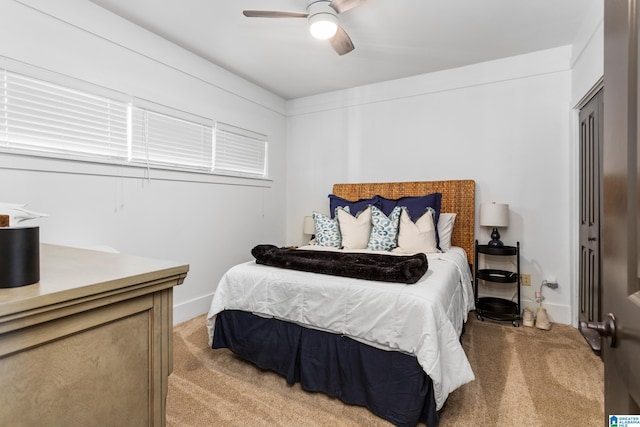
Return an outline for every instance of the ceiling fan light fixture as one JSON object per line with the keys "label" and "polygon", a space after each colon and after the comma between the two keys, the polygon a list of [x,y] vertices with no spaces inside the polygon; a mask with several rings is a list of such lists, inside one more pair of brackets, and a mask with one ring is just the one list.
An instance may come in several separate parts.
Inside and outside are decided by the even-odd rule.
{"label": "ceiling fan light fixture", "polygon": [[336,34],[338,26],[338,19],[335,11],[330,5],[330,1],[318,1],[309,5],[308,10],[309,14],[308,19],[310,32],[314,38],[323,40],[331,38]]}
{"label": "ceiling fan light fixture", "polygon": [[337,30],[337,23],[329,19],[319,18],[321,19],[314,20],[310,19],[310,25],[309,29],[313,37],[323,40],[328,39],[332,37],[336,34]]}

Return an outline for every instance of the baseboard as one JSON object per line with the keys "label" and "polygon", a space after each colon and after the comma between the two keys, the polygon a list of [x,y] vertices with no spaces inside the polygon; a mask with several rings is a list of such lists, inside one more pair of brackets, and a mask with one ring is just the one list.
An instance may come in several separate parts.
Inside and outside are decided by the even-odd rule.
{"label": "baseboard", "polygon": [[211,293],[182,303],[174,304],[173,311],[173,324],[175,325],[181,323],[208,312],[210,307],[213,296],[213,293]]}
{"label": "baseboard", "polygon": [[[572,321],[571,308],[566,305],[550,304],[543,302],[542,306],[546,309],[549,319],[552,323],[556,323],[570,325],[574,326]],[[538,305],[537,303],[530,303],[526,301],[522,301],[522,308],[527,307],[531,308],[535,316]]]}

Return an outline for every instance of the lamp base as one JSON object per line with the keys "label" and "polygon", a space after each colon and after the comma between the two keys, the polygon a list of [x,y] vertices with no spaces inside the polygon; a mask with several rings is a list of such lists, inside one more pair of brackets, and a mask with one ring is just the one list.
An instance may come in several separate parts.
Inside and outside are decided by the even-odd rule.
{"label": "lamp base", "polygon": [[498,231],[497,227],[494,227],[492,231],[491,236],[492,240],[488,242],[488,246],[491,247],[503,247],[504,245],[502,241],[500,239],[500,235]]}

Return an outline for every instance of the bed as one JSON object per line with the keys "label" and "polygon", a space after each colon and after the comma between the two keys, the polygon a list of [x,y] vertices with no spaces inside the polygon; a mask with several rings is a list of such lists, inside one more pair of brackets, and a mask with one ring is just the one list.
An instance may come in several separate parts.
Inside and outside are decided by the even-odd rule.
{"label": "bed", "polygon": [[[337,397],[346,403],[365,406],[375,414],[399,426],[415,425],[421,421],[431,427],[438,426],[440,412],[450,392],[475,378],[459,340],[469,313],[474,307],[470,261],[474,240],[475,185],[472,179],[423,182],[348,184],[334,184],[332,194],[338,199],[356,201],[377,196],[389,200],[440,193],[440,213],[456,213],[450,248],[445,252],[427,253],[428,269],[413,285],[328,275],[262,265],[252,261],[232,267],[222,278],[215,293],[207,319],[211,348],[228,348],[250,362],[283,375],[290,384],[299,382],[304,389]],[[346,250],[331,248],[335,253]]]}

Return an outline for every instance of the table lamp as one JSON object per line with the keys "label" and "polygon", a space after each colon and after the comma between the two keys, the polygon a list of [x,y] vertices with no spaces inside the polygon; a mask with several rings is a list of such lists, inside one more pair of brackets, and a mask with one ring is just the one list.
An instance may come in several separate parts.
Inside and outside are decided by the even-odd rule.
{"label": "table lamp", "polygon": [[493,227],[491,235],[492,240],[488,242],[488,247],[503,247],[503,243],[500,239],[500,235],[497,227],[507,227],[509,223],[509,204],[501,204],[493,202],[488,204],[482,204],[480,207],[480,226]]}
{"label": "table lamp", "polygon": [[303,220],[303,234],[312,236],[311,238],[312,240],[315,236],[315,224],[312,217],[310,216],[305,216]]}

